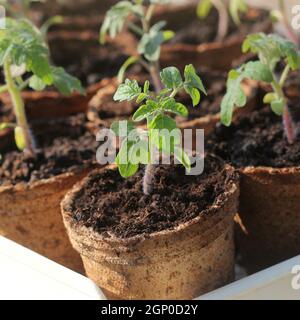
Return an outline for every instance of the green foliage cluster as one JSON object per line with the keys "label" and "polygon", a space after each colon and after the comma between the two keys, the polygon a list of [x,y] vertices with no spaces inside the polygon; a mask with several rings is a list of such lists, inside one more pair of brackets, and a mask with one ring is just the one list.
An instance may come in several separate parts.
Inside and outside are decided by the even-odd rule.
{"label": "green foliage cluster", "polygon": [[79,80],[70,75],[62,68],[51,65],[49,49],[41,33],[29,20],[23,19],[15,20],[7,17],[6,29],[0,31],[0,66],[4,71],[6,83],[0,87],[0,92],[8,92],[14,105],[14,109],[18,123],[14,124],[10,123],[2,123],[0,129],[11,127],[15,127],[15,134],[17,146],[22,150],[26,148],[29,141],[24,137],[30,135],[24,131],[28,131],[28,126],[25,114],[24,105],[20,93],[24,89],[28,87],[38,91],[45,89],[46,86],[54,86],[64,95],[70,95],[76,91],[83,94],[84,90]]}
{"label": "green foliage cluster", "polygon": [[[181,132],[177,127],[176,121],[169,115],[188,117],[188,110],[186,106],[176,101],[177,94],[183,90],[190,95],[195,107],[200,101],[201,93],[206,94],[206,91],[200,78],[191,64],[185,67],[184,80],[176,67],[169,67],[162,70],[160,74],[161,81],[165,87],[158,93],[150,92],[150,85],[147,80],[142,89],[136,81],[127,79],[124,83],[120,85],[114,97],[114,101],[130,101],[135,100],[142,105],[138,109],[132,117],[133,122],[129,122],[124,131],[121,130],[122,126],[122,122],[116,122],[112,124],[111,129],[116,135],[122,137],[123,141],[116,161],[121,175],[126,178],[136,174],[140,164],[147,165],[153,163],[152,152],[153,148],[166,155],[173,155],[177,159],[189,170],[191,165],[188,156],[181,147]],[[136,129],[133,123],[142,121],[147,120],[147,131]]]}
{"label": "green foliage cluster", "polygon": [[[288,75],[291,70],[295,70],[300,68],[300,54],[295,44],[277,35],[273,34],[267,35],[263,33],[249,35],[244,42],[242,48],[244,53],[249,52],[257,54],[259,59],[258,61],[251,61],[243,65],[238,70],[230,70],[227,83],[227,92],[221,104],[221,120],[224,125],[229,126],[232,121],[233,112],[235,107],[241,107],[245,106],[247,99],[245,94],[241,86],[243,80],[250,79],[267,83],[272,86],[273,92],[267,94],[264,98],[264,102],[270,104],[273,111],[279,115],[283,114],[286,103],[286,99],[283,90]],[[279,62],[283,62],[285,67],[279,79],[275,72]]]}
{"label": "green foliage cluster", "polygon": [[160,57],[161,45],[165,42],[171,39],[174,35],[173,31],[165,30],[166,22],[164,21],[160,21],[151,26],[150,24],[154,9],[157,4],[166,4],[170,2],[169,0],[152,0],[148,1],[136,0],[130,1],[120,1],[108,11],[100,31],[100,42],[104,44],[108,35],[112,38],[114,38],[122,31],[126,28],[125,27],[139,37],[139,42],[137,48],[139,55],[138,57],[134,56],[130,57],[124,64],[121,69],[119,75],[120,82],[123,82],[124,75],[128,67],[135,63],[144,61],[145,59],[147,63],[146,66],[149,69],[153,63],[158,61]]}

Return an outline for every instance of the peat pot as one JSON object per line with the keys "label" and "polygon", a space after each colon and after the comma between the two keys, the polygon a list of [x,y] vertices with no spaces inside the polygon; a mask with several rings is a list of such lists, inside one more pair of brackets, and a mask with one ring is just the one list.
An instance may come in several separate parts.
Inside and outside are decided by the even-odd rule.
{"label": "peat pot", "polygon": [[[80,253],[87,274],[105,293],[110,299],[191,299],[224,285],[233,280],[234,274],[234,247],[233,234],[234,228],[233,217],[237,210],[239,192],[238,179],[236,174],[230,166],[226,166],[221,169],[224,178],[224,192],[219,195],[211,205],[190,220],[179,224],[173,228],[162,230],[148,234],[144,233],[124,238],[110,233],[97,231],[74,218],[74,205],[78,197],[85,192],[88,185],[106,175],[110,175],[107,170],[112,170],[112,176],[119,175],[115,168],[108,168],[94,172],[71,190],[62,202],[62,212],[65,225],[74,248]],[[75,216],[80,216],[82,212],[77,212]],[[105,194],[99,194],[100,200]]]}

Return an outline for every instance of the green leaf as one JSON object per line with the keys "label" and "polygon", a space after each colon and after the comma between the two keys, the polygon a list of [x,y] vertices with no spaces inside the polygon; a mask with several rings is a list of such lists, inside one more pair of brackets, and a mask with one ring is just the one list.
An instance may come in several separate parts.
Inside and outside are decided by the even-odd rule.
{"label": "green leaf", "polygon": [[152,62],[154,61],[158,61],[160,56],[161,48],[161,44],[165,41],[164,38],[164,34],[162,31],[150,30],[150,32],[143,35],[138,46],[138,50],[139,54],[144,55],[147,60]]}
{"label": "green leaf", "polygon": [[265,64],[259,61],[249,61],[244,67],[244,76],[251,79],[259,81],[263,81],[269,83],[273,82],[273,75],[268,65]]}
{"label": "green leaf", "polygon": [[24,66],[27,73],[32,73],[29,82],[29,86],[35,90],[42,90],[48,85],[55,85],[64,94],[69,95],[75,90],[83,94],[84,91],[79,81],[75,78],[70,76],[61,68],[51,67],[50,62],[50,54],[48,46],[45,42],[41,33],[30,21],[23,19],[15,20],[11,19],[7,19],[7,28],[0,33],[0,64],[3,65],[4,61],[9,62],[11,66],[22,67]]}
{"label": "green leaf", "polygon": [[100,34],[100,40],[101,44],[104,44],[106,40],[106,36],[108,33],[111,38],[115,38],[122,30],[124,26],[127,19],[131,13],[141,15],[143,15],[143,7],[139,5],[134,4],[129,1],[120,1],[112,7],[107,13],[103,23],[101,27]]}
{"label": "green leaf", "polygon": [[23,130],[22,128],[17,126],[14,131],[15,139],[16,144],[19,150],[23,151],[26,147],[26,141]]}
{"label": "green leaf", "polygon": [[152,61],[158,61],[160,56],[161,46],[161,44],[165,42],[165,37],[164,32],[160,30],[166,25],[166,22],[162,21],[160,21],[151,27],[148,33],[145,33],[142,37],[138,46],[138,52],[142,55],[144,55],[147,60]]}
{"label": "green leaf", "polygon": [[116,121],[112,123],[110,129],[113,131],[116,136],[121,137],[127,137],[133,130],[137,130],[136,129],[133,123],[129,121],[125,120],[123,121]]}
{"label": "green leaf", "polygon": [[125,74],[128,68],[132,65],[136,63],[139,59],[140,58],[136,56],[132,56],[128,58],[121,67],[118,74],[118,81],[119,83],[123,83]]}
{"label": "green leaf", "polygon": [[188,109],[183,104],[179,103],[176,102],[174,98],[167,98],[162,104],[162,109],[166,111],[166,112],[170,112],[183,117],[187,117],[188,115]]}
{"label": "green leaf", "polygon": [[247,52],[250,51],[258,55],[261,62],[269,66],[270,70],[273,71],[278,63],[283,59],[287,62],[290,67],[294,70],[300,67],[298,57],[297,46],[293,43],[285,39],[278,35],[274,34],[267,35],[262,33],[255,34],[249,35],[246,39],[243,44],[243,52]]}
{"label": "green leaf", "polygon": [[141,93],[138,97],[136,101],[138,104],[144,101],[148,96],[147,94],[143,93]]}
{"label": "green leaf", "polygon": [[195,88],[187,86],[185,86],[185,91],[189,94],[192,99],[193,105],[194,107],[198,105],[200,101],[201,97],[199,90]]}
{"label": "green leaf", "polygon": [[163,36],[164,42],[166,42],[174,38],[175,34],[176,33],[170,30],[165,30],[167,31],[163,31]]}
{"label": "green leaf", "polygon": [[241,87],[241,83],[243,79],[243,75],[237,75],[235,70],[229,73],[229,77],[227,83],[227,91],[222,101],[221,106],[221,122],[226,126],[230,126],[232,120],[234,108],[235,106],[240,107],[241,107],[245,106],[247,99],[247,98],[244,92]]}
{"label": "green leaf", "polygon": [[247,6],[246,2],[243,0],[230,0],[229,5],[229,11],[232,18],[236,25],[240,25],[241,21],[240,20],[239,14],[240,12],[243,13],[247,12],[248,7]]}
{"label": "green leaf", "polygon": [[156,103],[154,101],[150,100],[148,100],[146,104],[147,105],[142,105],[134,114],[132,118],[134,120],[132,121],[138,122],[143,120],[151,115],[156,111],[158,107]]}
{"label": "green leaf", "polygon": [[198,76],[194,67],[192,64],[185,66],[184,76],[185,74],[185,81],[184,85],[187,86],[199,89],[202,92],[207,95],[207,93],[202,81],[200,77]]}
{"label": "green leaf", "polygon": [[1,34],[1,52],[0,59],[2,65],[5,59],[9,58],[12,65],[20,66],[24,64],[26,67],[26,71],[31,72],[42,80],[47,85],[51,85],[53,81],[52,73],[49,62],[49,57],[50,55],[49,50],[40,32],[30,21],[23,19],[17,20],[7,19],[7,27]]}
{"label": "green leaf", "polygon": [[29,83],[29,87],[33,89],[33,90],[40,91],[44,90],[46,86],[46,85],[40,78],[35,75],[33,75],[30,79]]}
{"label": "green leaf", "polygon": [[266,104],[271,104],[272,101],[273,103],[273,101],[278,99],[277,95],[274,93],[267,93],[264,97],[263,102]]}
{"label": "green leaf", "polygon": [[136,80],[132,80],[126,79],[124,84],[121,84],[118,88],[113,98],[115,102],[116,101],[131,101],[135,99],[140,95],[142,91],[137,81]]}
{"label": "green leaf", "polygon": [[179,144],[181,141],[180,136],[181,138],[181,131],[177,128],[176,121],[168,116],[162,114],[158,114],[151,122],[149,125],[150,132],[150,136],[151,144],[155,145],[159,150],[164,152],[171,153],[174,151],[174,146]]}
{"label": "green leaf", "polygon": [[179,70],[175,67],[169,67],[164,69],[163,69],[160,75],[162,82],[168,89],[176,89],[182,86],[183,83],[181,75]]}
{"label": "green leaf", "polygon": [[199,104],[201,98],[200,91],[204,93],[204,94],[208,94],[207,93],[204,86],[202,81],[198,75],[197,75],[194,67],[190,64],[185,67],[185,72],[184,70],[185,77],[184,88],[187,93],[191,96],[193,102],[193,106],[195,106]]}
{"label": "green leaf", "polygon": [[127,178],[134,175],[138,170],[139,166],[137,164],[133,164],[130,160],[129,155],[130,151],[134,144],[135,143],[128,141],[126,138],[123,142],[118,155],[116,159],[116,163],[118,167],[120,173],[123,178]]}
{"label": "green leaf", "polygon": [[0,40],[0,65],[2,66],[9,55],[9,54],[12,49],[12,47],[9,39],[8,39],[1,37]]}
{"label": "green leaf", "polygon": [[164,97],[164,96],[169,94],[170,92],[171,94],[172,89],[165,88],[161,90],[157,97],[158,99],[159,100]]}
{"label": "green leaf", "polygon": [[170,117],[163,114],[158,114],[151,122],[149,125],[149,129],[157,129],[159,130],[166,129],[169,131],[171,131],[177,128],[176,121]]}
{"label": "green leaf", "polygon": [[150,154],[149,149],[148,142],[144,140],[140,140],[140,141],[134,144],[130,150],[129,155],[130,162],[133,164],[142,164],[147,165],[150,161]]}
{"label": "green leaf", "polygon": [[200,0],[197,7],[197,14],[199,18],[206,18],[209,14],[210,13],[212,8],[212,4],[211,0]]}
{"label": "green leaf", "polygon": [[60,67],[51,67],[52,72],[53,76],[53,83],[55,87],[59,90],[62,95],[68,96],[75,92],[79,92],[81,94],[85,94],[85,91],[81,84],[80,80],[72,76],[65,71],[64,68]]}
{"label": "green leaf", "polygon": [[149,93],[150,83],[147,79],[144,84],[143,92],[146,94],[148,94]]}
{"label": "green leaf", "polygon": [[189,171],[191,170],[191,162],[189,156],[185,153],[183,149],[179,147],[175,147],[174,151],[174,155],[177,160]]}
{"label": "green leaf", "polygon": [[271,104],[271,108],[274,113],[280,116],[283,114],[284,110],[285,102],[283,98],[280,98],[280,99],[272,101]]}

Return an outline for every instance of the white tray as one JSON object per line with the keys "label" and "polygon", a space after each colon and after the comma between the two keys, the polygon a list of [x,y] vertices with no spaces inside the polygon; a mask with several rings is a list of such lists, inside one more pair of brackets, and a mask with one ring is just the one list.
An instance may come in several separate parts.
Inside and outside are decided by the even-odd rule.
{"label": "white tray", "polygon": [[106,299],[102,293],[94,283],[85,277],[74,272],[13,242],[0,236],[0,300],[10,300],[8,299],[21,300],[25,299],[34,300],[98,300]]}

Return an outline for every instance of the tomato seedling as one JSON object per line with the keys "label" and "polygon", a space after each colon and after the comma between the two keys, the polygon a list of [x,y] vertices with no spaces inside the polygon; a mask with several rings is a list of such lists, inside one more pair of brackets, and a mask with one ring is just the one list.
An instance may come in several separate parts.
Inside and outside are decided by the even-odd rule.
{"label": "tomato seedling", "polygon": [[[47,1],[45,0],[20,0],[16,1],[4,0],[0,0],[0,5],[1,5],[5,8],[7,13],[12,17],[17,19],[24,18],[31,20],[32,16],[30,11],[33,3],[37,3],[38,2],[43,3]],[[60,24],[63,22],[63,17],[58,15],[55,15],[44,22],[40,29],[41,32],[45,38],[50,28],[55,25]]]}
{"label": "tomato seedling", "polygon": [[0,31],[0,65],[4,70],[5,83],[0,88],[0,93],[8,92],[11,98],[13,108],[17,123],[1,123],[0,129],[11,127],[15,128],[15,139],[17,147],[21,150],[28,152],[32,155],[35,155],[36,151],[33,135],[31,134],[26,116],[24,102],[21,95],[21,91],[27,87],[39,91],[43,90],[46,86],[55,86],[63,95],[69,95],[76,91],[84,94],[84,91],[79,80],[66,73],[63,68],[50,65],[49,50],[45,42],[41,33],[30,21],[25,19],[15,20],[7,18],[6,29]]}
{"label": "tomato seedling", "polygon": [[[264,82],[272,86],[273,92],[265,94],[264,103],[270,104],[271,108],[274,113],[283,117],[284,130],[289,143],[292,144],[295,140],[297,136],[297,130],[289,110],[288,101],[283,89],[288,76],[291,70],[296,70],[300,68],[300,55],[295,44],[277,35],[273,34],[267,35],[263,33],[249,35],[243,43],[243,53],[250,51],[258,55],[259,61],[251,61],[242,65],[238,70],[230,70],[227,83],[227,92],[221,104],[221,122],[227,126],[231,125],[233,113],[235,106],[242,107],[246,105],[247,98],[240,85],[244,79],[251,79]],[[284,63],[284,69],[279,77],[276,75],[276,68],[280,62]]]}
{"label": "tomato seedling", "polygon": [[162,29],[166,26],[166,22],[160,21],[151,26],[151,21],[156,4],[165,4],[169,2],[169,0],[151,0],[149,5],[143,4],[147,1],[139,0],[133,1],[121,1],[115,5],[108,11],[100,32],[100,42],[103,44],[106,40],[107,35],[114,39],[125,27],[136,35],[140,39],[137,50],[139,55],[130,57],[121,68],[118,77],[121,84],[123,81],[126,70],[132,65],[140,62],[150,74],[157,93],[161,91],[162,87],[159,75],[160,68],[159,61],[161,49],[161,45],[165,42],[171,39],[175,34],[171,31],[165,31]]}
{"label": "tomato seedling", "polygon": [[183,165],[189,170],[191,166],[190,160],[188,156],[181,147],[182,142],[180,129],[178,129],[176,121],[169,114],[179,115],[184,117],[188,117],[188,109],[182,104],[176,101],[177,94],[183,90],[191,96],[194,106],[199,105],[201,93],[207,94],[200,77],[196,73],[192,65],[185,66],[184,81],[179,70],[174,67],[169,67],[162,70],[159,77],[163,87],[160,92],[151,92],[149,89],[150,82],[146,81],[142,89],[136,81],[127,79],[124,83],[120,85],[114,96],[114,101],[129,101],[136,100],[139,104],[143,103],[134,114],[132,118],[133,122],[147,121],[147,130],[136,129],[132,122],[126,122],[126,126],[122,129],[122,122],[114,122],[110,128],[115,134],[123,139],[119,153],[116,160],[120,174],[125,178],[132,176],[137,172],[140,164],[146,165],[146,168],[143,181],[143,190],[146,195],[151,194],[154,168],[157,158],[157,150],[161,154],[169,156],[172,155]]}

